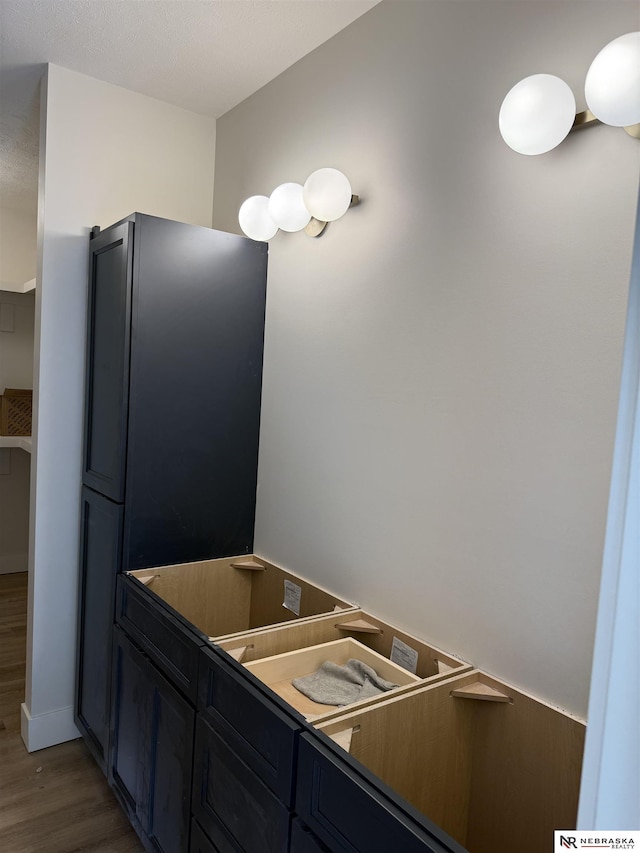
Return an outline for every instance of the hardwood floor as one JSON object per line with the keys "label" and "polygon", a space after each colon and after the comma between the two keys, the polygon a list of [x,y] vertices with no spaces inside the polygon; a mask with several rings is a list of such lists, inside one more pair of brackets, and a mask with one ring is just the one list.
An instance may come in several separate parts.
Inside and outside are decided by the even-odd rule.
{"label": "hardwood floor", "polygon": [[80,739],[29,754],[25,748],[20,735],[20,705],[24,700],[26,647],[27,574],[0,575],[0,850],[4,853],[133,853],[144,849],[121,810],[104,777]]}

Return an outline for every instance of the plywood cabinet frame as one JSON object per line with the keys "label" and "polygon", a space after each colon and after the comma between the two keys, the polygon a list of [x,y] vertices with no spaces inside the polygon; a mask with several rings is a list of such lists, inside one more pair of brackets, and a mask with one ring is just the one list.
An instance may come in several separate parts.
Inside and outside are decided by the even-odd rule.
{"label": "plywood cabinet frame", "polygon": [[[502,853],[509,848],[509,839],[519,837],[518,848],[522,853],[535,853],[547,846],[555,828],[575,826],[585,725],[584,721],[533,697],[478,670],[474,670],[317,724],[318,732],[330,738],[351,731],[350,755],[473,853]],[[506,698],[506,701],[486,701],[475,697],[480,685]],[[332,742],[332,746],[339,754],[342,750]]]}
{"label": "plywood cabinet frame", "polygon": [[[142,585],[166,607],[198,632],[204,641],[216,641],[261,630],[266,626],[285,625],[300,619],[311,619],[336,611],[346,618],[357,606],[324,589],[320,586],[255,555],[221,558],[131,571],[126,574]],[[301,590],[300,615],[284,607],[284,581],[295,583]],[[250,564],[249,570],[242,570],[242,564]]]}
{"label": "plywood cabinet frame", "polygon": [[292,682],[295,678],[312,674],[326,661],[331,661],[341,666],[345,665],[349,659],[356,659],[371,667],[382,679],[398,685],[388,692],[381,692],[379,696],[348,705],[349,708],[363,702],[379,700],[395,692],[405,686],[415,686],[420,680],[417,676],[369,648],[352,637],[346,637],[341,639],[284,653],[245,664],[245,668],[262,681],[309,720],[314,722],[336,713],[337,707],[316,702],[298,691]]}
{"label": "plywood cabinet frame", "polygon": [[321,732],[303,733],[300,738],[298,752],[298,774],[296,794],[296,812],[313,833],[334,853],[352,853],[365,850],[369,853],[385,853],[396,850],[405,853],[469,853],[432,821],[400,796],[361,763],[337,748],[333,742]]}
{"label": "plywood cabinet frame", "polygon": [[[217,639],[216,644],[224,651],[237,660],[236,655],[241,653],[240,662],[251,672],[253,662],[288,652],[345,638],[350,636],[385,658],[390,659],[394,637],[417,651],[417,680],[393,690],[394,696],[411,691],[428,683],[434,683],[471,669],[471,664],[453,656],[432,645],[361,609],[346,613],[335,613],[267,628],[228,638]],[[349,706],[350,709],[367,707],[385,698],[384,696],[361,700]],[[342,715],[345,711],[345,707],[336,707],[332,710],[322,710],[321,720]],[[374,630],[360,631],[361,623],[371,626]],[[354,623],[355,627],[349,629],[349,623]]]}
{"label": "plywood cabinet frame", "polygon": [[[169,614],[191,636],[199,658],[199,714],[234,739],[238,756],[289,808],[293,808],[326,843],[336,843],[336,851],[359,849],[357,843],[336,841],[339,836],[326,832],[328,817],[316,826],[306,798],[320,795],[310,790],[302,754],[316,754],[321,764],[330,754],[334,782],[342,789],[341,768],[345,768],[344,797],[362,798],[367,809],[383,809],[382,824],[417,850],[463,850],[462,844],[477,853],[504,853],[506,841],[524,831],[532,840],[520,853],[537,853],[551,826],[575,824],[584,723],[480,671],[457,658],[253,555],[249,556],[250,569],[236,568],[239,557],[142,570],[122,579],[157,610]],[[389,659],[395,636],[418,653],[415,683],[309,720],[259,677],[259,662],[324,643],[335,642],[349,636]],[[181,606],[185,596],[202,601],[202,573],[225,578],[216,590],[217,605],[230,611],[230,598],[265,578],[281,592],[284,578],[300,582],[303,590],[318,590],[321,606],[338,608],[306,616],[286,615],[287,620],[218,635],[203,630],[211,625]],[[279,720],[287,732],[281,776],[259,757],[260,740]],[[282,615],[282,597],[272,595],[269,603],[261,595],[257,621]],[[363,825],[347,817],[358,844]],[[239,708],[250,697],[256,708],[239,713]],[[252,605],[242,601],[243,617],[251,619]],[[289,793],[294,782],[297,791],[295,803]],[[334,798],[334,803],[345,818],[344,807]],[[235,685],[228,692],[222,681]]]}

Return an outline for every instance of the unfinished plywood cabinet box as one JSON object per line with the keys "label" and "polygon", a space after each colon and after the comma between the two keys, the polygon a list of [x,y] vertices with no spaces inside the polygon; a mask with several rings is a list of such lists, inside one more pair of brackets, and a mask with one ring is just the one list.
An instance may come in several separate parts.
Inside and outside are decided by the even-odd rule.
{"label": "unfinished plywood cabinet box", "polygon": [[[333,614],[280,627],[273,627],[228,639],[217,640],[218,646],[234,658],[239,646],[242,650],[241,661],[247,670],[288,701],[308,719],[322,719],[342,712],[338,707],[315,706],[312,702],[277,676],[286,668],[292,667],[290,678],[315,671],[323,660],[331,659],[331,649],[342,642],[342,648],[356,648],[360,651],[349,656],[371,664],[378,674],[390,681],[398,680],[399,686],[393,690],[394,694],[403,692],[418,684],[424,684],[439,680],[454,672],[463,672],[470,669],[470,665],[362,610],[355,610],[345,616]],[[415,655],[415,672],[407,670],[393,655],[398,643]],[[362,699],[355,706],[363,707],[378,699]],[[357,644],[351,647],[344,642],[350,638]]]}
{"label": "unfinished plywood cabinet box", "polygon": [[[311,621],[329,614],[334,621],[355,608],[342,599],[285,570],[252,555],[248,558],[232,557],[130,571],[118,577],[113,653],[112,728],[108,772],[111,784],[145,844],[153,839],[153,849],[188,851],[190,838],[193,734],[197,719],[198,677],[201,650],[218,637],[226,637],[231,645],[238,646],[237,635],[247,636],[275,623],[283,627],[300,619]],[[285,605],[285,596],[294,587],[298,614]],[[170,757],[179,742],[179,763]],[[228,756],[223,744],[220,756]],[[249,562],[252,568],[244,570],[243,564]]]}
{"label": "unfinished plywood cabinet box", "polygon": [[335,713],[336,706],[315,701],[302,693],[292,683],[294,679],[315,673],[324,663],[329,662],[344,667],[349,660],[361,661],[373,669],[377,675],[386,681],[399,686],[388,692],[392,693],[401,686],[412,685],[419,681],[418,677],[352,638],[345,638],[304,648],[245,664],[247,669],[306,718],[315,721],[327,714]]}
{"label": "unfinished plywood cabinet box", "polygon": [[[189,775],[190,812],[181,811],[176,800],[172,818],[194,850],[309,851],[387,853],[392,849],[440,853],[508,853],[517,824],[529,828],[521,853],[537,853],[551,828],[575,823],[585,724],[481,672],[457,658],[256,555],[250,555],[251,569],[238,568],[236,557],[133,571],[119,578],[115,641],[114,720],[143,720],[115,731],[109,778],[133,820],[145,827],[147,794],[167,784],[168,765],[148,763],[149,738],[158,740],[160,758],[167,736],[141,707],[163,707],[182,738],[194,731],[193,752],[186,751],[179,771],[174,768],[171,785],[185,788]],[[315,671],[326,659],[341,664],[349,658],[361,659],[398,688],[342,707],[319,705],[295,690],[290,680]],[[125,776],[132,753],[147,780],[141,783]],[[285,606],[286,591],[296,585],[300,616]]]}
{"label": "unfinished plywood cabinet box", "polygon": [[[242,561],[235,557],[158,567],[152,570],[131,571],[127,575],[137,583],[145,584],[154,595],[206,636],[217,641],[230,635],[236,635],[301,618],[312,617],[334,612],[334,608],[350,611],[355,606],[314,584],[264,560],[254,557],[249,561]],[[285,606],[286,588],[296,587],[299,605],[297,613]],[[245,562],[251,567],[245,572]]]}
{"label": "unfinished plywood cabinet box", "polygon": [[[318,724],[318,729],[333,739],[348,734],[349,754],[473,853],[507,853],[516,837],[518,853],[538,853],[552,845],[554,829],[575,826],[585,725],[580,721],[477,670],[456,677]],[[302,748],[304,771],[298,774],[298,809],[311,827],[325,837],[324,825],[331,824],[336,832],[357,849],[364,849],[357,824],[338,803],[349,802],[354,780],[349,778],[350,761],[345,761],[345,775],[339,789],[328,798],[329,775],[323,771],[327,759],[310,739]],[[335,803],[335,812],[319,808],[318,802]]]}

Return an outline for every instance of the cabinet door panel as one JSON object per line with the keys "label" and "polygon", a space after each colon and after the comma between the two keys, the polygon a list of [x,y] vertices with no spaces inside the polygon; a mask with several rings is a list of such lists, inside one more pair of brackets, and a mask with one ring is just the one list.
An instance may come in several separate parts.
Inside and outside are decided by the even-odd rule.
{"label": "cabinet door panel", "polygon": [[225,853],[239,851],[247,853],[285,853],[288,849],[290,815],[288,810],[263,783],[258,776],[241,761],[230,745],[198,715],[196,730],[193,806],[194,814],[212,840]]}
{"label": "cabinet door panel", "polygon": [[162,676],[153,666],[149,664],[149,683],[144,784],[144,824],[148,837],[154,842],[156,849],[165,853],[187,853],[189,842],[193,745],[195,717],[195,711]]}
{"label": "cabinet door panel", "polygon": [[313,735],[305,734],[300,737],[296,800],[296,811],[302,819],[333,853],[388,853],[396,850],[409,853],[467,853],[461,846],[425,818],[418,822],[400,808],[387,794],[358,773]]}
{"label": "cabinet door panel", "polygon": [[116,787],[130,817],[142,824],[145,760],[145,734],[147,722],[147,700],[149,689],[147,660],[116,626],[114,630],[113,666],[112,739],[109,766],[109,781]]}
{"label": "cabinet door panel", "polygon": [[115,501],[121,502],[124,497],[124,484],[129,383],[131,304],[132,243],[133,223],[126,222],[94,238],[90,245],[90,276],[88,308],[85,415],[85,436],[83,478],[84,483]]}
{"label": "cabinet door panel", "polygon": [[216,652],[203,647],[200,658],[199,693],[199,709],[204,718],[217,727],[229,727],[238,740],[237,748],[243,761],[265,782],[288,807],[292,805],[296,739],[302,727],[279,709],[274,702],[251,685],[246,672],[236,672],[227,665]]}
{"label": "cabinet door panel", "polygon": [[81,517],[81,585],[79,597],[78,630],[77,686],[75,714],[76,722],[96,759],[105,773],[108,748],[112,626],[114,617],[115,584],[120,565],[122,530],[122,507],[83,487]]}
{"label": "cabinet door panel", "polygon": [[220,849],[215,847],[195,819],[192,819],[191,828],[191,836],[189,853],[221,853]]}
{"label": "cabinet door panel", "polygon": [[124,550],[125,568],[141,568],[252,552],[253,544],[261,393],[267,247],[236,235],[137,214],[132,317],[131,386]]}
{"label": "cabinet door panel", "polygon": [[119,576],[117,583],[116,620],[152,660],[172,683],[195,705],[198,687],[198,653],[203,641],[199,640],[164,607],[136,582],[125,576]]}
{"label": "cabinet door panel", "polygon": [[172,686],[123,632],[114,626],[112,735],[109,768],[109,779],[136,829],[144,837],[147,848],[162,853],[187,853],[189,846],[190,814],[195,710]]}
{"label": "cabinet door panel", "polygon": [[330,849],[316,836],[310,830],[299,818],[295,818],[292,822],[290,853],[331,853]]}

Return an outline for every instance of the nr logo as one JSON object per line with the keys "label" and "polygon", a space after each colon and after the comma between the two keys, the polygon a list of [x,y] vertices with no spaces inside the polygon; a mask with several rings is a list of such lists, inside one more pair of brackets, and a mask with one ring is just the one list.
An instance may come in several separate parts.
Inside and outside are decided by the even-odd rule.
{"label": "nr logo", "polygon": [[560,843],[563,848],[572,849],[577,849],[577,842],[575,837],[567,836],[560,835]]}

